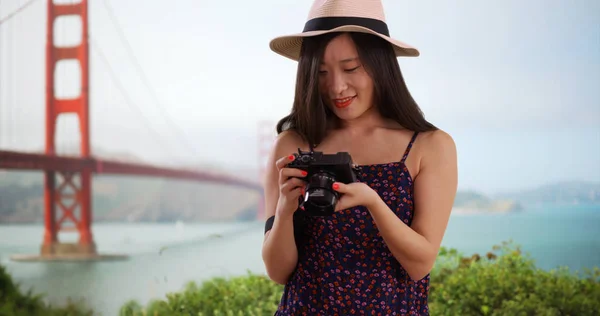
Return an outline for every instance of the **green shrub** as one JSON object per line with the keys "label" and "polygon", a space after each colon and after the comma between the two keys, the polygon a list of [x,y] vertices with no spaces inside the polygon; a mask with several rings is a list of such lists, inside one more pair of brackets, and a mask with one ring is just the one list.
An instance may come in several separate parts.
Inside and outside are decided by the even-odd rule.
{"label": "green shrub", "polygon": [[509,242],[502,245],[494,247],[494,251],[483,257],[476,255],[466,258],[442,249],[440,257],[446,257],[445,266],[437,267],[432,273],[430,304],[432,315],[515,315],[600,315],[600,270],[596,268],[583,274],[570,272],[565,268],[547,271],[536,268],[532,259],[521,253],[520,249]]}
{"label": "green shrub", "polygon": [[14,283],[11,277],[7,272],[5,267],[0,264],[0,316],[22,316],[60,316],[94,315],[92,311],[85,308],[83,302],[73,302],[69,300],[64,306],[58,307],[52,306],[43,302],[43,296],[39,295],[33,295],[31,290],[24,294],[19,290],[18,285]]}
{"label": "green shrub", "polygon": [[[565,268],[547,271],[536,268],[532,259],[511,243],[504,243],[483,256],[476,254],[470,257],[465,257],[453,249],[442,248],[438,259],[432,272],[429,304],[432,315],[481,315],[502,316],[539,315],[545,316],[564,315],[600,315],[600,269],[596,268],[583,274],[571,272]],[[135,301],[130,301],[122,306],[119,312],[120,316],[191,315],[232,315],[274,315],[284,287],[269,280],[265,275],[248,274],[231,278],[216,278],[203,282],[201,286],[191,281],[181,292],[167,294],[165,299],[152,301],[144,307]],[[91,311],[84,309],[81,305],[70,302],[64,307],[52,307],[43,303],[41,297],[30,294],[21,294],[4,268],[0,265],[0,315],[92,315]]]}
{"label": "green shrub", "polygon": [[[511,243],[503,243],[484,256],[476,255],[466,258],[453,249],[442,248],[434,269],[431,274],[431,284],[429,304],[432,315],[490,315],[497,316],[542,315],[546,316],[561,315],[600,315],[600,270],[597,268],[586,276],[568,272],[565,268],[549,271],[537,269],[532,260]],[[167,294],[166,300],[153,300],[145,309],[134,300],[122,306],[120,316],[174,315],[273,315],[282,293],[283,287],[274,283],[264,276],[249,274],[229,279],[219,278],[205,282],[201,287],[192,282],[180,293]]]}
{"label": "green shrub", "polygon": [[137,302],[131,301],[125,304],[120,311],[120,316],[170,315],[174,316],[193,315],[203,316],[208,315],[232,315],[273,315],[281,296],[283,286],[273,282],[265,276],[248,273],[246,276],[239,276],[228,279],[222,278],[215,278],[205,282],[200,286],[193,282],[189,282],[184,291],[177,293],[168,293],[165,300],[152,300],[146,309],[142,308]]}

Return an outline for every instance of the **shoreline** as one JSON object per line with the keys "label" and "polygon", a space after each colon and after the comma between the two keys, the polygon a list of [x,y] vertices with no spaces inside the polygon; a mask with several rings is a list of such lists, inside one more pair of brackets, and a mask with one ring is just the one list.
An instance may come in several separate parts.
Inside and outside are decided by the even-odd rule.
{"label": "shoreline", "polygon": [[505,214],[516,213],[520,211],[514,210],[498,210],[480,209],[476,208],[458,207],[453,207],[451,213],[451,215],[490,215]]}

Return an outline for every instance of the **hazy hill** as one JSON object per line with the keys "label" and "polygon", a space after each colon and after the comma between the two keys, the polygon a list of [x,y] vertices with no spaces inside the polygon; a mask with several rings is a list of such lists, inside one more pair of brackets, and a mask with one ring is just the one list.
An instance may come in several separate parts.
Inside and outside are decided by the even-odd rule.
{"label": "hazy hill", "polygon": [[[250,190],[215,184],[163,179],[152,177],[103,176],[95,175],[92,182],[93,221],[140,221],[149,222],[172,221],[234,220],[252,217],[258,204],[258,194]],[[0,170],[0,222],[43,222],[43,174],[39,172],[11,172]],[[212,164],[188,163],[181,168],[203,170],[224,174],[233,174],[237,177],[256,180],[256,170],[238,170]],[[116,161],[138,163],[149,163],[132,154],[106,151],[101,148],[93,148],[94,157]],[[78,155],[78,148],[61,147],[60,155]]]}
{"label": "hazy hill", "polygon": [[[202,221],[235,220],[246,217],[255,212],[259,197],[257,193],[247,189],[214,184],[151,178],[116,176],[95,176],[92,183],[93,199],[93,221],[133,221],[137,222],[188,221]],[[0,222],[43,222],[43,198],[42,173],[25,172],[0,172]]]}
{"label": "hazy hill", "polygon": [[527,190],[505,193],[497,195],[497,198],[509,198],[517,201],[525,205],[555,204],[564,205],[600,205],[600,183],[577,181],[566,181],[564,182],[554,183]]}
{"label": "hazy hill", "polygon": [[459,191],[455,197],[454,208],[453,212],[513,212],[522,210],[522,207],[520,203],[510,198],[502,199],[494,199],[474,191]]}
{"label": "hazy hill", "polygon": [[[255,213],[259,197],[257,193],[250,190],[213,184],[138,177],[112,176],[95,176],[93,182],[93,209],[94,221],[118,221],[149,222],[174,221],[237,220],[251,218]],[[600,204],[600,183],[564,182],[524,191],[507,193],[494,196],[487,196],[475,191],[459,191],[455,200],[454,213],[467,212],[513,212],[522,210],[524,205],[547,204]],[[0,222],[43,222],[43,207],[42,172],[8,172],[0,170]],[[228,172],[249,179],[256,179],[256,170],[233,170]],[[210,167],[214,171],[220,168]]]}

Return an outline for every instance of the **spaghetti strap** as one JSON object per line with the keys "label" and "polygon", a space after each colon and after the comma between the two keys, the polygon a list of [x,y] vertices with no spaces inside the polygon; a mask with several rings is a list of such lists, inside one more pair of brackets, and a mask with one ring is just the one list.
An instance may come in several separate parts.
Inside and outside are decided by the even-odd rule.
{"label": "spaghetti strap", "polygon": [[[417,281],[410,278],[404,267],[394,258],[378,231],[374,220],[368,216],[363,206],[357,206],[336,212],[330,217],[315,217],[304,215],[301,228],[296,229],[294,220],[294,236],[298,253],[295,269],[286,282],[275,315],[349,315],[361,310],[378,315],[430,315],[427,303],[430,285],[429,275]],[[358,182],[364,183],[375,190],[385,204],[396,217],[409,227],[413,223],[415,202],[413,180],[404,164],[396,163],[369,164],[356,173]],[[404,161],[416,138],[415,132],[402,159]],[[356,280],[344,287],[341,279]],[[306,213],[297,210],[293,215]]]}
{"label": "spaghetti strap", "polygon": [[401,163],[405,163],[405,161],[407,158],[414,142],[416,138],[419,133],[420,132],[414,132],[414,133],[406,149],[402,158]]}

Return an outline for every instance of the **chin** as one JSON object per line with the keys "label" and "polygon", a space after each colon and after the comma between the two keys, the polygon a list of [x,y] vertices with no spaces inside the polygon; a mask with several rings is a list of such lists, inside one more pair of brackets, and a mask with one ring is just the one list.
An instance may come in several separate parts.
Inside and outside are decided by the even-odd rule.
{"label": "chin", "polygon": [[335,113],[338,119],[343,120],[352,120],[357,118],[361,116],[351,113],[345,112],[341,113],[336,111]]}
{"label": "chin", "polygon": [[356,119],[360,117],[365,113],[363,112],[359,112],[353,111],[350,109],[345,109],[339,110],[341,109],[335,109],[334,112],[339,119],[342,120],[350,121]]}

